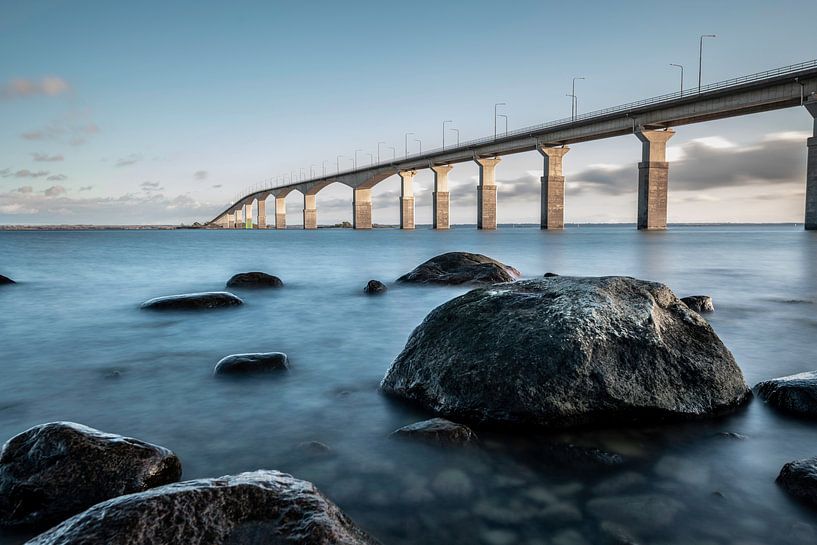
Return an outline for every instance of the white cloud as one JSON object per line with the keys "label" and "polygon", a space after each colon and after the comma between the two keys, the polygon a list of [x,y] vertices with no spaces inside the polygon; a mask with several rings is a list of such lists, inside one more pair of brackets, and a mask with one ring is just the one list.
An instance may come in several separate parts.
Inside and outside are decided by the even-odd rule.
{"label": "white cloud", "polygon": [[64,94],[70,91],[71,87],[64,79],[54,76],[47,76],[38,80],[21,78],[12,80],[5,84],[0,89],[0,97],[7,99],[11,99],[24,98],[41,95],[50,96],[56,96]]}

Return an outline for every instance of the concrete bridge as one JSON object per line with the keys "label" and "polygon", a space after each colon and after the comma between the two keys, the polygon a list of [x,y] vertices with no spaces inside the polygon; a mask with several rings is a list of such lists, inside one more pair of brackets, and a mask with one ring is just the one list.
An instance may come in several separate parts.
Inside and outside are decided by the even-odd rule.
{"label": "concrete bridge", "polygon": [[[400,227],[407,230],[415,228],[413,182],[417,170],[427,168],[434,174],[433,209],[433,229],[449,229],[449,199],[448,174],[456,164],[474,160],[480,169],[477,188],[477,229],[496,229],[497,188],[494,173],[504,155],[538,150],[545,160],[541,180],[541,229],[561,229],[564,225],[565,180],[562,172],[563,162],[572,144],[632,133],[641,143],[641,160],[637,167],[638,209],[638,229],[666,229],[669,164],[666,158],[666,144],[675,133],[672,127],[772,110],[802,106],[814,119],[814,134],[807,142],[805,229],[817,229],[817,60],[814,60],[606,109],[429,151],[317,178],[262,189],[247,195],[229,206],[208,224],[226,228],[286,228],[285,197],[295,189],[304,195],[303,224],[304,229],[317,229],[316,194],[335,181],[353,188],[353,228],[369,230],[372,226],[372,187],[396,174],[401,178]],[[274,197],[274,223],[267,223],[266,202]]]}

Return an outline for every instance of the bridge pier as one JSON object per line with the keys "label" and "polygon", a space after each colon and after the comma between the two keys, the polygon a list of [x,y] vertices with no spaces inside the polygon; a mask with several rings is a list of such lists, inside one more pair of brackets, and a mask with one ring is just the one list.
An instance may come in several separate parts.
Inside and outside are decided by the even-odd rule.
{"label": "bridge pier", "polygon": [[638,183],[638,214],[637,229],[642,230],[664,230],[667,226],[668,170],[669,164],[666,160],[666,143],[675,134],[673,130],[647,130],[643,129],[634,133],[642,143],[642,160],[638,165],[639,170]]}
{"label": "bridge pier", "polygon": [[235,221],[235,217],[233,213],[229,212],[224,215],[224,222],[222,225],[223,228],[228,229],[233,229],[234,227]]}
{"label": "bridge pier", "polygon": [[449,219],[450,211],[450,194],[448,188],[448,173],[454,168],[450,165],[437,165],[430,167],[434,174],[433,209],[433,229],[444,230],[450,227]]}
{"label": "bridge pier", "polygon": [[562,167],[564,155],[571,149],[566,146],[559,147],[545,146],[539,146],[538,150],[544,158],[543,176],[541,178],[540,229],[564,229],[564,205],[565,183]]}
{"label": "bridge pier", "polygon": [[303,229],[317,229],[316,195],[304,194],[303,224]]}
{"label": "bridge pier", "polygon": [[234,211],[234,219],[235,217],[234,228],[237,229],[241,229],[243,226],[243,208],[240,204]]}
{"label": "bridge pier", "polygon": [[266,199],[258,198],[258,206],[257,229],[266,229]]}
{"label": "bridge pier", "polygon": [[817,98],[812,96],[808,100],[804,102],[804,106],[814,119],[813,136],[807,139],[807,159],[805,209],[805,230],[817,230]]}
{"label": "bridge pier", "polygon": [[400,229],[415,229],[415,220],[414,218],[415,206],[413,190],[413,180],[416,174],[416,170],[410,170],[406,171],[398,171],[401,181],[401,195],[399,199],[400,203]]}
{"label": "bridge pier", "polygon": [[286,229],[286,196],[275,196],[275,229]]}
{"label": "bridge pier", "polygon": [[252,202],[244,204],[244,229],[253,229]]}
{"label": "bridge pier", "polygon": [[496,208],[497,202],[496,198],[495,169],[496,165],[502,160],[498,157],[491,158],[474,158],[479,167],[479,184],[477,188],[477,228],[485,230],[495,230],[497,225],[496,218]]}
{"label": "bridge pier", "polygon": [[372,209],[371,188],[355,188],[353,194],[353,229],[372,229],[372,217],[371,213]]}

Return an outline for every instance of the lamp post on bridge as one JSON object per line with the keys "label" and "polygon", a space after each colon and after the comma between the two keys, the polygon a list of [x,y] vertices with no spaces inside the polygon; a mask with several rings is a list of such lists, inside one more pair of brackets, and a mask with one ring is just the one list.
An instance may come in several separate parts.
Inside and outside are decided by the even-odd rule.
{"label": "lamp post on bridge", "polygon": [[500,117],[504,118],[505,122],[505,136],[507,136],[508,130],[508,115],[503,114],[499,114],[498,117]]}
{"label": "lamp post on bridge", "polygon": [[455,145],[459,146],[460,142],[460,133],[459,129],[455,128],[451,128],[448,130],[455,132],[456,132],[457,138],[457,144]]}
{"label": "lamp post on bridge", "polygon": [[393,152],[393,160],[396,160],[396,148],[392,146],[389,146],[389,150],[390,148]]}
{"label": "lamp post on bridge", "polygon": [[577,98],[575,92],[575,82],[578,80],[585,80],[585,77],[572,77],[572,94],[570,95],[572,98],[572,107],[571,120],[575,120],[577,113]]}
{"label": "lamp post on bridge", "polygon": [[354,168],[357,169],[357,156],[358,152],[362,151],[362,149],[357,149],[355,150],[354,159]]}
{"label": "lamp post on bridge", "polygon": [[680,90],[681,96],[683,96],[684,88],[684,66],[680,64],[672,63],[670,63],[670,66],[678,67],[680,70]]}
{"label": "lamp post on bridge", "polygon": [[448,123],[452,123],[452,120],[444,120],[442,124],[442,149],[445,150],[445,144],[446,124]]}
{"label": "lamp post on bridge", "polygon": [[326,174],[326,160],[323,160],[322,163],[322,167],[323,175],[325,178]]}
{"label": "lamp post on bridge", "polygon": [[336,174],[339,174],[340,170],[339,164],[340,158],[341,158],[345,157],[342,155],[338,155],[336,158]]}
{"label": "lamp post on bridge", "polygon": [[374,157],[372,153],[368,152],[367,153],[367,154],[370,158],[370,165],[373,166],[374,164]]}
{"label": "lamp post on bridge", "polygon": [[313,167],[316,165],[310,165],[310,177],[312,178],[316,177],[315,176],[313,169]]}
{"label": "lamp post on bridge", "polygon": [[699,41],[699,56],[698,79],[698,93],[702,92],[701,91],[702,73],[702,56],[703,44],[704,38],[716,38],[717,36],[713,34],[709,34],[705,35],[701,35]]}
{"label": "lamp post on bridge", "polygon": [[415,139],[415,140],[419,145],[419,154],[422,154],[422,143],[420,139]]}
{"label": "lamp post on bridge", "polygon": [[408,150],[407,146],[408,136],[412,135],[416,134],[412,132],[408,132],[404,134],[404,149],[406,159],[408,155]]}
{"label": "lamp post on bridge", "polygon": [[382,144],[385,144],[385,142],[378,142],[377,145],[377,162],[380,163],[381,159],[380,148]]}
{"label": "lamp post on bridge", "polygon": [[495,103],[494,108],[494,139],[498,138],[497,137],[497,125],[496,121],[497,117],[497,107],[499,106],[503,106],[508,105],[504,102],[499,102],[501,103]]}

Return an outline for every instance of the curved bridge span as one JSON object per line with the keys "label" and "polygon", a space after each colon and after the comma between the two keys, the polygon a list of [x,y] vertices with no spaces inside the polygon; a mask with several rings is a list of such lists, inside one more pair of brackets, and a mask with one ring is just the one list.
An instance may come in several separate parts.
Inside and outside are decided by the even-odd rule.
{"label": "curved bridge span", "polygon": [[497,199],[495,171],[503,155],[539,150],[544,161],[541,183],[541,229],[559,229],[564,227],[564,190],[563,161],[572,144],[632,133],[641,143],[641,160],[637,168],[638,212],[637,225],[639,229],[666,229],[669,163],[666,159],[666,143],[675,133],[673,127],[773,110],[802,106],[814,119],[814,134],[807,141],[807,159],[805,229],[817,229],[817,59],[721,82],[528,127],[371,165],[294,183],[268,187],[251,193],[228,206],[207,224],[224,228],[267,227],[266,201],[274,197],[274,228],[286,228],[285,197],[295,189],[304,195],[303,224],[305,229],[317,229],[316,194],[325,187],[336,182],[353,188],[353,228],[369,230],[372,226],[371,188],[392,175],[401,177],[400,228],[414,229],[413,179],[418,169],[428,168],[434,172],[433,227],[440,230],[449,228],[449,203],[448,174],[456,164],[474,160],[479,166],[479,181],[477,187],[477,228],[495,230]]}

